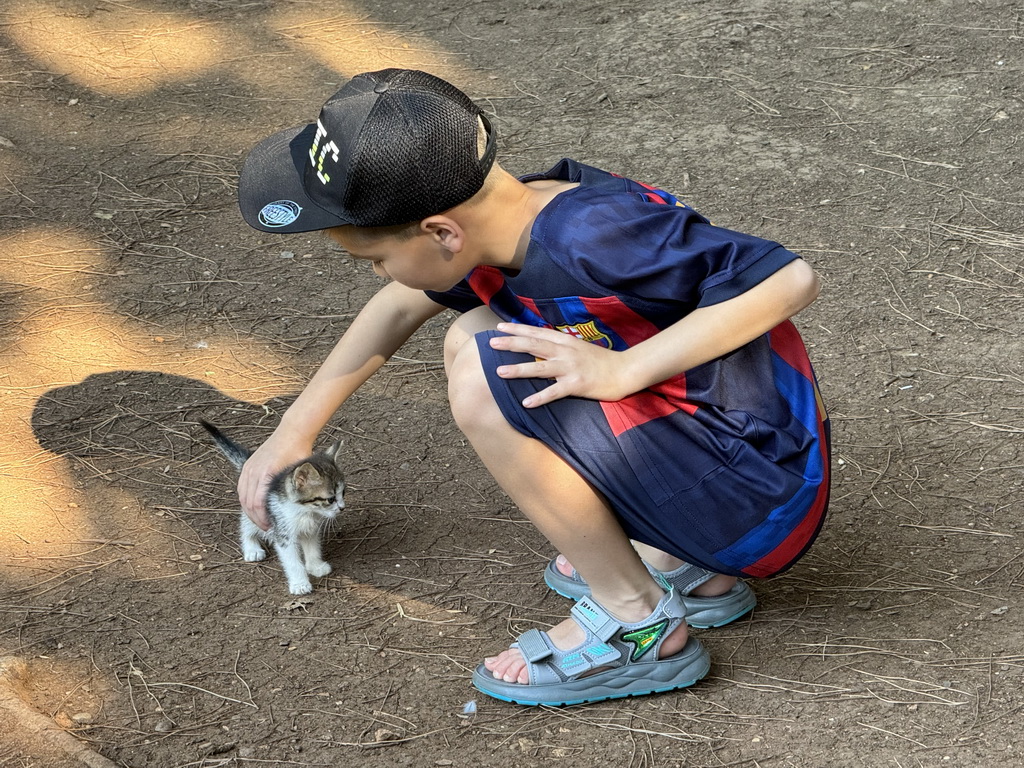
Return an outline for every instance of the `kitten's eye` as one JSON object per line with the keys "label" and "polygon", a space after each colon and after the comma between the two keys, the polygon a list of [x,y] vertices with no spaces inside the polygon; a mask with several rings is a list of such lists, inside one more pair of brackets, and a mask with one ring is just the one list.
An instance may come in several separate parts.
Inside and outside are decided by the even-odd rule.
{"label": "kitten's eye", "polygon": [[334,505],[336,502],[336,497],[330,497],[325,500],[325,505],[330,506]]}

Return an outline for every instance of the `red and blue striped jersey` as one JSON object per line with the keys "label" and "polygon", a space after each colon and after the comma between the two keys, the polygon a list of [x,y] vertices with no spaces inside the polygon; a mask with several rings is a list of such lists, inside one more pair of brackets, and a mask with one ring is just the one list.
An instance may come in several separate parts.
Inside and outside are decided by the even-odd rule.
{"label": "red and blue striped jersey", "polygon": [[[509,422],[524,432],[545,441],[606,495],[630,535],[706,568],[736,575],[767,576],[785,569],[800,556],[818,532],[827,506],[829,471],[828,424],[803,342],[789,321],[741,348],[614,403],[570,399],[531,411],[518,405],[530,380],[503,380],[489,374],[492,389]],[[485,304],[504,320],[553,328],[619,351],[647,339],[698,308],[733,299],[798,257],[778,243],[716,226],[667,192],[566,159],[546,173],[524,179],[551,178],[580,183],[555,197],[536,218],[522,269],[517,273],[479,266],[451,291],[429,294],[435,301],[462,311]],[[510,361],[481,343],[486,366]]]}

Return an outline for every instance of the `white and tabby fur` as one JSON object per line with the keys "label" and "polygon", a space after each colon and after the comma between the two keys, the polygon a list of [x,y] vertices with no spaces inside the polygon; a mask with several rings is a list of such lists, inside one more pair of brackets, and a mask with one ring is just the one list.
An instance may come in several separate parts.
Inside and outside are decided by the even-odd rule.
{"label": "white and tabby fur", "polygon": [[[271,479],[266,504],[272,524],[268,531],[260,530],[243,511],[240,517],[241,548],[246,561],[261,561],[267,557],[260,540],[273,544],[287,578],[290,594],[307,594],[313,590],[308,576],[321,577],[331,572],[331,566],[323,560],[321,550],[323,534],[345,506],[343,495],[346,486],[336,458],[342,443],[336,442],[332,446],[286,468]],[[199,421],[212,436],[217,446],[237,469],[241,469],[252,452],[233,442],[210,423]]]}

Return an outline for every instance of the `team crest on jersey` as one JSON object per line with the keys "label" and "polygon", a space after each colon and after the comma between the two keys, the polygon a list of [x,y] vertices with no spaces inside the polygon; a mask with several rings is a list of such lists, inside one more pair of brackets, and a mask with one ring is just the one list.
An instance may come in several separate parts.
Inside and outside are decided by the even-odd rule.
{"label": "team crest on jersey", "polygon": [[592,320],[582,324],[562,325],[556,326],[557,330],[585,341],[599,345],[609,349],[613,346],[609,335],[603,333],[597,328],[596,321]]}

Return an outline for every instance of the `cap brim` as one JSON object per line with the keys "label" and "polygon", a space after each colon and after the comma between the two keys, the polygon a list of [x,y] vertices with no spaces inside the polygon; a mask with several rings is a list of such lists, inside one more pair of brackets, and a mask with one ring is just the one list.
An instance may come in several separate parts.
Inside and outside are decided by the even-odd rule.
{"label": "cap brim", "polygon": [[256,146],[247,157],[240,175],[238,199],[242,216],[251,227],[264,232],[291,233],[314,231],[351,223],[324,210],[311,200],[303,188],[304,173],[310,147],[317,128],[316,123],[275,133]]}

